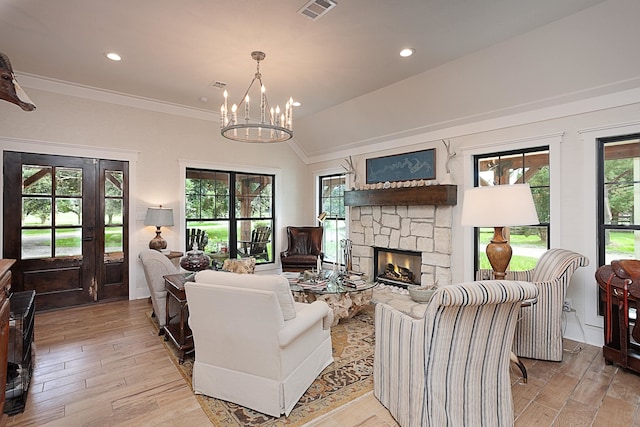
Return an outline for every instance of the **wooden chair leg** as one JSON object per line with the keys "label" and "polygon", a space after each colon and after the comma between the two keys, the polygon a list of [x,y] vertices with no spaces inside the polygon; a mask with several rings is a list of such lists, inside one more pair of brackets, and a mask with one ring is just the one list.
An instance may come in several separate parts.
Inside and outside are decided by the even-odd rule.
{"label": "wooden chair leg", "polygon": [[523,377],[523,383],[527,383],[528,376],[527,375],[527,371],[525,365],[523,364],[515,353],[511,352],[510,358],[512,362],[513,362],[517,365],[521,372]]}

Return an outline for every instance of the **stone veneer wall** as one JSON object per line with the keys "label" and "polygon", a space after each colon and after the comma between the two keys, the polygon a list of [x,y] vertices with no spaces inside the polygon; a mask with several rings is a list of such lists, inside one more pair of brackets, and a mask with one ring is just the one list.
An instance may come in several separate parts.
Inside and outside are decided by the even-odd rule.
{"label": "stone veneer wall", "polygon": [[432,284],[437,280],[439,285],[451,285],[451,242],[452,206],[363,206],[350,208],[350,228],[349,237],[353,242],[352,255],[353,269],[372,276],[374,271],[373,258],[373,246],[377,247],[420,252],[422,256],[421,277],[421,284]]}

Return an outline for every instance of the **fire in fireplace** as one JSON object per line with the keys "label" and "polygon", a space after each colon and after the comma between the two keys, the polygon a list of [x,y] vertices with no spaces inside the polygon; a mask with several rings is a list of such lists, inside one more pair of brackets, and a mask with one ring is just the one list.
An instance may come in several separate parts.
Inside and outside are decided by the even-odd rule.
{"label": "fire in fireplace", "polygon": [[380,282],[402,287],[406,287],[410,284],[420,284],[421,268],[421,252],[399,250],[386,248],[374,247],[374,276]]}

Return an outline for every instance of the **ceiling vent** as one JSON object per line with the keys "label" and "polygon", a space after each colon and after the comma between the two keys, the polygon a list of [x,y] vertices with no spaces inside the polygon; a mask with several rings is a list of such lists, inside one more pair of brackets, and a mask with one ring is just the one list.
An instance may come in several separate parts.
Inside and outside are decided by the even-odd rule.
{"label": "ceiling vent", "polygon": [[317,20],[337,5],[336,1],[330,0],[309,0],[302,8],[298,10],[298,13],[312,20]]}
{"label": "ceiling vent", "polygon": [[215,80],[217,81],[213,81],[210,86],[214,88],[223,89],[227,86],[227,84],[223,82],[219,81]]}

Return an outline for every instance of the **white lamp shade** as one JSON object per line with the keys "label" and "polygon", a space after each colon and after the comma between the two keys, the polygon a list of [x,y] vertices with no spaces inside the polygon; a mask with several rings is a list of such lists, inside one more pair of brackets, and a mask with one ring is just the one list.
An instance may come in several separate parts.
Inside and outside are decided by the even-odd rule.
{"label": "white lamp shade", "polygon": [[158,226],[174,226],[173,210],[169,208],[153,207],[155,208],[149,207],[147,210],[144,223],[145,225]]}
{"label": "white lamp shade", "polygon": [[461,222],[463,226],[486,227],[496,227],[540,224],[529,184],[516,184],[514,185],[504,185],[477,187],[465,190],[464,194],[462,216]]}

